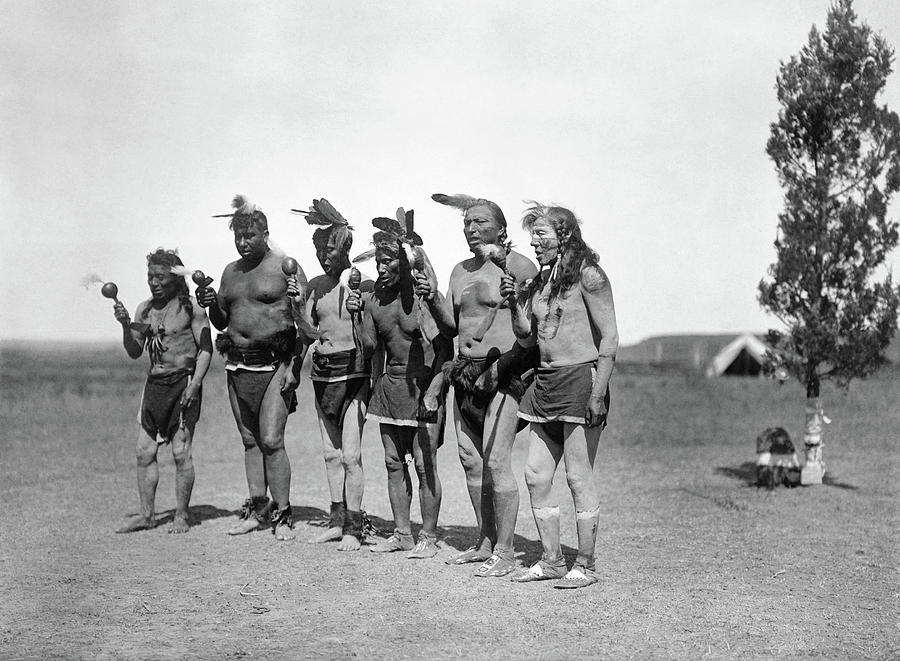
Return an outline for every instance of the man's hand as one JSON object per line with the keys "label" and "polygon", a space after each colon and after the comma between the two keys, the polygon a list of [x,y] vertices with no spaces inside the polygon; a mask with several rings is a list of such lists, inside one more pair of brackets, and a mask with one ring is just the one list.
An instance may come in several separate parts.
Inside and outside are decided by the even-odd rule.
{"label": "man's hand", "polygon": [[415,294],[423,298],[424,300],[429,301],[433,299],[435,293],[431,285],[431,282],[426,273],[422,272],[417,272],[415,276]]}
{"label": "man's hand", "polygon": [[299,381],[295,376],[292,369],[287,369],[282,378],[280,389],[282,393],[289,393],[296,390],[299,385]]}
{"label": "man's hand", "polygon": [[116,302],[114,305],[114,315],[117,321],[123,326],[128,326],[131,321],[130,316],[127,310],[124,305],[120,302]]}
{"label": "man's hand", "polygon": [[354,313],[362,311],[363,307],[363,303],[361,293],[357,290],[351,290],[344,305],[349,313]]}
{"label": "man's hand", "polygon": [[592,395],[588,402],[585,416],[588,427],[605,427],[608,413],[605,402],[605,396],[594,396]]}
{"label": "man's hand", "polygon": [[291,298],[293,303],[300,304],[302,301],[303,292],[298,283],[296,275],[292,275],[287,278],[287,296]]}
{"label": "man's hand", "polygon": [[181,397],[180,404],[182,410],[188,409],[197,402],[199,393],[200,385],[194,380],[192,378],[190,382],[183,392]]}
{"label": "man's hand", "polygon": [[201,307],[206,308],[213,304],[217,303],[217,293],[212,287],[197,287],[195,294],[198,303]]}
{"label": "man's hand", "polygon": [[513,275],[507,274],[502,274],[500,281],[500,293],[502,298],[514,302],[518,294],[518,287]]}

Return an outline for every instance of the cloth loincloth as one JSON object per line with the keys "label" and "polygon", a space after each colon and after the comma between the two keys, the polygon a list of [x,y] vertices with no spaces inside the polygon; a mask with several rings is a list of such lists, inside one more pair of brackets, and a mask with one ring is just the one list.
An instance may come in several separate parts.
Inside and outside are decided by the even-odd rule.
{"label": "cloth loincloth", "polygon": [[[435,423],[419,419],[422,396],[429,386],[429,375],[410,378],[402,374],[395,374],[388,370],[380,376],[374,386],[369,402],[366,419],[385,424],[414,427],[424,427]],[[437,413],[437,421],[442,418],[443,411],[441,406]]]}
{"label": "cloth loincloth", "polygon": [[[524,395],[520,404],[518,416],[530,422],[543,423],[556,421],[580,424],[586,424],[585,415],[593,384],[594,361],[586,363],[559,367],[538,367],[535,371],[535,379]],[[604,400],[608,412],[610,403],[609,387]]]}
{"label": "cloth loincloth", "polygon": [[[242,408],[249,412],[250,416],[242,416],[242,420],[247,427],[254,430],[258,430],[258,423],[261,406],[265,393],[278,369],[274,366],[269,370],[243,369],[239,363],[230,370],[226,365],[229,390],[233,389]],[[297,407],[297,399],[295,390],[287,393],[279,392],[288,410],[288,414],[293,413]]]}
{"label": "cloth loincloth", "polygon": [[369,394],[369,366],[362,352],[355,349],[351,349],[328,354],[313,353],[310,377],[312,381],[318,410],[323,417],[339,428],[342,428],[344,417],[354,399],[359,399],[367,403]]}
{"label": "cloth loincloth", "polygon": [[[511,360],[507,360],[511,352],[501,355],[490,355],[479,358],[475,358],[458,355],[449,374],[453,387],[457,410],[462,421],[481,438],[484,434],[484,428],[487,408],[497,392],[509,395],[520,401],[528,385],[527,377],[523,377],[523,373],[530,369],[530,362],[537,355],[537,350],[525,352]],[[474,382],[498,360],[498,385],[492,390],[476,390]],[[517,432],[527,426],[527,421],[520,420],[517,426]]]}
{"label": "cloth loincloth", "polygon": [[142,394],[141,405],[138,416],[138,422],[147,434],[156,439],[159,444],[169,443],[177,429],[182,426],[192,429],[199,418],[202,393],[202,387],[198,391],[198,397],[193,405],[183,410],[180,404],[182,394],[190,382],[192,374],[191,370],[179,370],[163,375],[148,375]]}

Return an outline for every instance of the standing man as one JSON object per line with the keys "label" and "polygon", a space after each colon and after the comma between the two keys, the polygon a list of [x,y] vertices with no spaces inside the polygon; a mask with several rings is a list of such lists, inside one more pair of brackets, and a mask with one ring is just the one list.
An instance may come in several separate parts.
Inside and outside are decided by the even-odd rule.
{"label": "standing man", "polygon": [[[269,249],[267,219],[262,210],[242,196],[236,196],[232,204],[236,211],[227,215],[239,258],[224,269],[218,294],[209,286],[197,288],[197,300],[208,309],[213,326],[226,333],[218,336],[216,346],[226,359],[229,398],[236,423],[244,445],[245,467],[249,496],[242,509],[242,519],[227,532],[231,535],[245,534],[266,525],[271,517],[276,540],[294,539],[290,500],[291,466],[284,447],[284,432],[288,414],[295,410],[297,379],[295,357],[300,348],[288,298],[286,280],[281,268],[282,256]],[[307,285],[301,269],[297,275],[302,287]],[[267,487],[273,501],[270,506]]]}
{"label": "standing man", "polygon": [[426,299],[442,333],[449,338],[458,337],[458,355],[450,372],[450,380],[454,388],[456,408],[455,423],[460,458],[481,537],[474,546],[447,560],[448,564],[480,563],[475,576],[496,577],[507,575],[515,569],[514,534],[519,504],[518,487],[511,467],[511,453],[519,423],[517,415],[518,403],[526,388],[521,376],[535,356],[535,351],[511,351],[517,344],[511,328],[509,306],[499,293],[501,276],[509,272],[518,282],[533,278],[538,271],[528,258],[511,249],[507,238],[505,217],[499,206],[491,201],[463,195],[449,196],[435,193],[431,198],[440,203],[460,209],[464,214],[464,235],[474,256],[457,264],[451,274],[448,295],[443,302],[431,295],[424,279],[417,290]]}
{"label": "standing man", "polygon": [[[437,470],[437,452],[442,436],[441,409],[430,423],[422,420],[422,396],[428,387],[434,372],[453,351],[448,342],[439,333],[425,306],[415,294],[415,276],[412,269],[431,272],[420,247],[422,241],[412,230],[412,211],[405,213],[400,208],[397,218],[405,218],[405,225],[387,218],[376,218],[372,224],[381,230],[375,233],[374,240],[378,277],[372,293],[363,298],[358,291],[350,292],[346,306],[351,313],[363,312],[359,334],[370,353],[378,345],[386,351],[386,366],[374,385],[366,419],[379,421],[388,475],[388,493],[395,524],[394,534],[370,550],[374,552],[409,551],[407,558],[431,558],[437,553],[436,531],[441,499],[441,485]],[[410,519],[412,487],[406,459],[411,454],[419,482],[419,498],[423,525],[417,541],[413,543]]]}
{"label": "standing man", "polygon": [[[608,386],[619,341],[611,286],[593,251],[584,243],[576,217],[569,209],[536,205],[526,211],[522,225],[529,231],[541,272],[519,297],[513,276],[503,275],[501,293],[513,303],[513,329],[522,347],[537,345],[540,352],[540,366],[520,405],[519,416],[530,423],[529,450],[525,472],[534,518],[543,548],[542,559],[513,579],[519,582],[557,579],[556,588],[581,588],[597,582],[594,557],[600,508],[597,469],[600,434],[606,423],[610,399]],[[565,457],[566,477],[575,502],[578,543],[578,553],[571,571],[567,571],[560,545],[559,508],[551,497],[552,479],[561,457]]]}
{"label": "standing man", "polygon": [[[351,315],[344,307],[352,288],[369,293],[373,288],[372,281],[343,283],[340,276],[350,267],[349,252],[353,241],[352,228],[344,217],[325,199],[314,200],[308,212],[299,211],[310,224],[318,226],[312,235],[317,257],[324,273],[310,280],[305,310],[294,310],[302,315],[318,333],[312,348],[312,365],[311,370],[331,503],[328,529],[312,541],[317,543],[340,539],[338,551],[358,551],[364,537],[362,503],[364,488],[361,441],[370,389],[370,363],[357,337]],[[298,306],[302,301],[292,279],[288,290]]]}
{"label": "standing man", "polygon": [[184,265],[176,252],[160,248],[147,256],[147,277],[151,298],[139,304],[136,310],[137,322],[133,323],[124,305],[117,301],[114,306],[115,317],[122,327],[124,349],[133,360],[139,358],[146,347],[150,360],[150,367],[142,395],[137,444],[137,476],[142,512],[115,531],[125,533],[154,528],[155,497],[159,476],[157,453],[159,445],[170,443],[176,468],[176,509],[169,533],[183,533],[189,530],[189,503],[195,476],[192,460],[192,437],[200,412],[203,380],[210,364],[212,348],[209,325],[205,311],[196,306],[183,277],[172,272],[172,267]]}

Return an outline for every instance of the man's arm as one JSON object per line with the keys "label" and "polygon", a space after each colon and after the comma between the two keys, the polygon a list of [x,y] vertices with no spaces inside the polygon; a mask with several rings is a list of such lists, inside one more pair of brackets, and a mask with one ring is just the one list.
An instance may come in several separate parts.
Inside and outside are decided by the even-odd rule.
{"label": "man's arm", "polygon": [[502,275],[500,289],[502,296],[508,301],[512,328],[519,344],[525,348],[529,348],[535,345],[537,341],[536,325],[531,313],[530,290],[527,286],[520,289],[513,275]]}
{"label": "man's arm", "polygon": [[204,310],[198,306],[193,311],[191,323],[191,331],[197,348],[196,361],[194,373],[188,386],[182,395],[181,404],[184,408],[191,406],[196,398],[211,362],[212,348],[211,333],[207,316]]}
{"label": "man's arm", "polygon": [[[122,339],[124,348],[129,357],[133,359],[139,358],[143,352],[144,342],[144,335],[131,329],[131,320],[126,308],[119,302],[114,303],[114,314],[117,321],[121,324],[123,333]],[[145,305],[140,303],[135,313],[139,316]]]}
{"label": "man's arm", "polygon": [[587,313],[591,323],[600,336],[595,374],[588,406],[588,426],[596,426],[605,423],[606,413],[605,399],[615,360],[618,344],[618,334],[612,289],[608,279],[601,268],[589,266],[582,270],[581,279],[581,290]]}

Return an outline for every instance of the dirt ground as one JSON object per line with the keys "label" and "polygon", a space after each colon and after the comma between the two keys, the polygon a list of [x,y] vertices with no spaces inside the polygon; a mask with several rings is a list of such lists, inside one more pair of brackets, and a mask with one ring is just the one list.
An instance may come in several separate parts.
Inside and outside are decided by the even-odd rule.
{"label": "dirt ground", "polygon": [[[129,361],[119,347],[23,345],[2,344],[0,392],[0,657],[18,659],[77,658],[424,658],[788,658],[900,658],[900,535],[898,531],[898,443],[900,371],[892,368],[846,392],[826,390],[828,485],[770,491],[750,486],[755,435],[768,426],[784,426],[799,443],[803,418],[802,389],[753,379],[704,380],[677,376],[615,375],[610,426],[603,436],[602,507],[598,553],[599,584],[583,590],[558,591],[543,583],[516,585],[504,579],[474,579],[471,567],[450,567],[441,560],[474,540],[476,532],[451,429],[438,457],[443,490],[441,555],[431,561],[416,561],[305,543],[318,532],[329,502],[308,380],[302,385],[300,410],[289,420],[287,445],[293,468],[292,498],[299,540],[278,544],[267,531],[232,539],[223,534],[245,494],[241,448],[225,398],[221,363],[209,375],[195,443],[196,484],[191,506],[195,525],[187,535],[166,534],[174,503],[174,468],[169,450],[162,448],[157,505],[160,527],[128,536],[111,533],[125,515],[138,511],[133,451],[136,409],[146,363]],[[383,531],[392,527],[378,430],[371,424],[365,434],[366,493],[364,506]],[[541,554],[522,477],[526,433],[519,436],[515,462],[522,497],[516,543],[519,560],[528,565]],[[563,540],[571,563],[575,538],[572,502],[561,472],[555,486],[564,515]]]}

